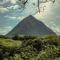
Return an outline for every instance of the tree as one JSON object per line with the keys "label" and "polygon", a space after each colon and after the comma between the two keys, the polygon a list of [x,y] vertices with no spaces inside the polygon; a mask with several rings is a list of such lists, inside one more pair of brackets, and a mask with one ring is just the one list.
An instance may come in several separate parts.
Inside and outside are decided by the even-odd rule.
{"label": "tree", "polygon": [[20,36],[16,35],[11,39],[16,40],[20,39],[19,38],[19,37]]}
{"label": "tree", "polygon": [[[45,3],[49,1],[52,1],[50,2],[55,3],[55,0],[37,0],[37,3],[33,3],[33,1],[31,0],[33,5],[37,7],[38,7],[38,11],[40,14],[40,8],[41,10],[40,5],[40,4]],[[19,2],[18,2],[21,8],[23,8],[23,10],[24,10],[26,6],[30,3],[30,0],[19,0]],[[45,5],[44,7],[43,5],[43,11],[44,9]]]}

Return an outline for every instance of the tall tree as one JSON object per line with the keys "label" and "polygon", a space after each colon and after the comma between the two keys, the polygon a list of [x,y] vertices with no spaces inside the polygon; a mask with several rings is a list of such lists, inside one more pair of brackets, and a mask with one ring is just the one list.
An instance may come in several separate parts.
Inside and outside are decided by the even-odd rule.
{"label": "tall tree", "polygon": [[[37,4],[36,2],[38,9],[39,14],[40,12],[40,5],[41,3],[45,3],[49,1],[53,2],[54,4],[55,2],[55,0],[37,0]],[[19,0],[21,7],[22,8],[24,8],[29,1],[30,4],[29,0]],[[44,5],[43,9],[44,11],[44,7],[45,7]],[[35,5],[35,3],[32,4]],[[32,1],[33,0],[31,0],[31,1]]]}

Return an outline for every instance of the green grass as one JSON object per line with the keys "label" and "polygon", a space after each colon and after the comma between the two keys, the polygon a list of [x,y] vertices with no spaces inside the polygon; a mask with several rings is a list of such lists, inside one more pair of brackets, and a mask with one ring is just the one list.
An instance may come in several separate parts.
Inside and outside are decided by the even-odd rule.
{"label": "green grass", "polygon": [[12,47],[20,47],[22,43],[22,41],[17,41],[10,39],[8,39],[0,38],[0,45],[8,48],[10,47],[14,48]]}

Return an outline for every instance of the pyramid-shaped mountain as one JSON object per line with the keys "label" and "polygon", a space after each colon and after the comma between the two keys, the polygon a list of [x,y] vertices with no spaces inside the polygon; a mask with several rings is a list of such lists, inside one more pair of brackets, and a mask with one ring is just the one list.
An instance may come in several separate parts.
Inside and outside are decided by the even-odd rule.
{"label": "pyramid-shaped mountain", "polygon": [[39,21],[32,16],[31,15],[25,18],[20,22],[19,23],[16,27],[11,30],[6,36],[11,37],[15,36],[16,35],[22,36],[20,35],[27,36],[32,36],[45,35],[54,35],[56,34],[43,23],[44,22]]}

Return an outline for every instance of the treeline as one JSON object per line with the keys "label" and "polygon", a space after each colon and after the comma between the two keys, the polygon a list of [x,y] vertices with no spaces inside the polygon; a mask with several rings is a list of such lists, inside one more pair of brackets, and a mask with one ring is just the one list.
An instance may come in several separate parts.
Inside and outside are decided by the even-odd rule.
{"label": "treeline", "polygon": [[0,38],[8,39],[9,38],[4,35],[0,35]]}
{"label": "treeline", "polygon": [[7,38],[15,40],[26,40],[38,38],[35,36],[21,36],[15,35],[15,36],[10,38],[11,37],[8,37],[4,35],[0,35],[0,38],[9,39]]}
{"label": "treeline", "polygon": [[35,39],[37,37],[35,36],[19,36],[17,35],[11,38],[14,40],[24,40]]}

